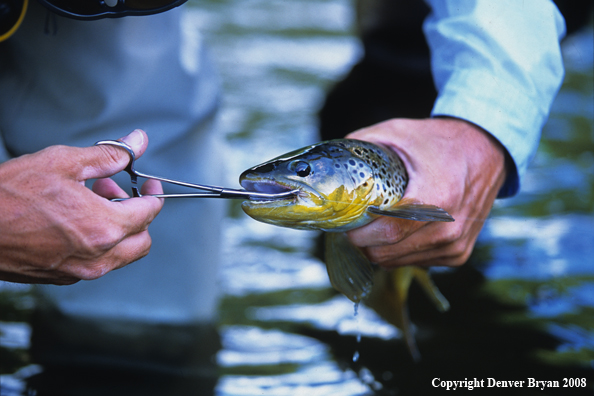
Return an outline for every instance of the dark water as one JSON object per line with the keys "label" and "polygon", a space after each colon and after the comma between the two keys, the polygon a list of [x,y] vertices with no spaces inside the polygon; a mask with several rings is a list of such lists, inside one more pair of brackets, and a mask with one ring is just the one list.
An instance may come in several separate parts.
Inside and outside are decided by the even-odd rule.
{"label": "dark water", "polygon": [[[217,395],[419,395],[448,393],[440,381],[481,380],[526,380],[555,381],[576,387],[542,390],[525,386],[517,394],[591,394],[594,387],[594,125],[593,33],[591,27],[563,43],[567,76],[544,131],[542,143],[519,196],[497,202],[469,262],[460,269],[438,271],[433,278],[453,307],[447,314],[439,314],[416,287],[411,290],[410,311],[423,361],[414,364],[403,345],[399,331],[362,305],[355,317],[353,304],[330,288],[323,264],[313,256],[316,234],[264,225],[248,218],[234,205],[225,221],[225,259],[221,277],[225,293],[220,311],[223,348],[216,358],[220,373],[216,387]],[[342,77],[362,53],[354,32],[354,14],[350,0],[239,1],[201,1],[188,8],[184,27],[191,40],[205,40],[211,47],[224,82],[225,98],[220,125],[228,144],[227,185],[236,187],[238,174],[248,166],[317,140],[316,114],[329,87]],[[0,284],[0,395],[23,395],[25,379],[41,370],[29,358],[30,314],[35,304],[28,287]],[[202,394],[200,382],[175,383],[134,373],[132,389],[121,386],[117,373],[100,383],[85,382],[74,372],[61,378],[81,395],[108,394],[182,395]],[[514,390],[500,388],[492,394],[510,394]]]}

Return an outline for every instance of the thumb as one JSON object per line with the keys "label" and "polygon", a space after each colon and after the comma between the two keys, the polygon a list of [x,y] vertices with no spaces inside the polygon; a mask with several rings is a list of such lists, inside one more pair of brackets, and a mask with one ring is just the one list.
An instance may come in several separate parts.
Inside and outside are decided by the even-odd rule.
{"label": "thumb", "polygon": [[[129,153],[123,148],[111,145],[99,145],[90,147],[82,148],[83,152],[81,162],[83,165],[83,170],[80,177],[84,180],[95,178],[102,178],[109,177],[125,169],[131,160]],[[148,137],[146,133],[140,129],[136,129],[128,135],[118,140],[126,144],[132,148],[136,158],[141,157],[148,145]]]}

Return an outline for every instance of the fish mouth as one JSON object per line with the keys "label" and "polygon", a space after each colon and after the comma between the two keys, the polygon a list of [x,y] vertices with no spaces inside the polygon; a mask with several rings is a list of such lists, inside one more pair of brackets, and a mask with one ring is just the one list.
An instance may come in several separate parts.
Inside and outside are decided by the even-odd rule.
{"label": "fish mouth", "polygon": [[299,195],[298,193],[288,195],[285,194],[296,190],[300,190],[299,186],[295,186],[284,184],[274,180],[264,179],[254,180],[244,179],[239,182],[243,188],[249,192],[252,192],[268,194],[284,194],[277,198],[273,196],[269,197],[261,197],[255,196],[250,199],[250,201],[264,202],[293,200]]}

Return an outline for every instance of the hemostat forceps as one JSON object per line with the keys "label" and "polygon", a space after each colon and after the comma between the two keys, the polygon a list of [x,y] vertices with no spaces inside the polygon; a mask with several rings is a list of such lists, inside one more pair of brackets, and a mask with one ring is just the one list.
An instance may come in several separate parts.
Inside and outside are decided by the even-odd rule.
{"label": "hemostat forceps", "polygon": [[[149,195],[160,198],[215,198],[261,200],[269,200],[289,198],[298,194],[299,190],[295,190],[278,193],[267,193],[252,191],[241,189],[230,189],[214,186],[196,184],[145,174],[135,170],[134,165],[136,159],[133,149],[125,143],[113,140],[106,140],[95,143],[95,145],[110,145],[120,147],[126,150],[130,157],[130,162],[124,170],[131,176],[132,192],[133,197],[140,197],[141,195],[138,186],[138,178],[152,179],[167,183],[203,190],[208,192],[194,193],[164,194],[155,194]],[[122,199],[112,199],[112,201],[120,201],[128,198]]]}

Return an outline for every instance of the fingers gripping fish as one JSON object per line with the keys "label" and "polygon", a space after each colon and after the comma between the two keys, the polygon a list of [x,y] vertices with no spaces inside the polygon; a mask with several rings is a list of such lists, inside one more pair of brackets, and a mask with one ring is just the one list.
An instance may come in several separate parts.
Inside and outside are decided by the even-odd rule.
{"label": "fingers gripping fish", "polygon": [[[242,208],[250,217],[263,222],[296,229],[327,231],[325,245],[325,259],[330,280],[334,288],[341,292],[353,302],[358,303],[370,294],[374,280],[374,273],[372,265],[363,253],[348,241],[345,232],[369,223],[381,215],[420,221],[455,221],[444,209],[434,206],[401,201],[408,181],[408,177],[404,164],[395,152],[387,148],[368,142],[350,139],[339,139],[319,143],[290,152],[247,170],[240,177],[241,186],[248,190],[270,193],[299,190],[299,194],[285,199],[243,201]],[[402,330],[412,355],[416,360],[419,356],[411,331],[406,305],[408,289],[414,277],[441,310],[446,311],[450,305],[433,284],[426,269],[415,267],[402,267],[391,271],[387,276],[381,270],[375,275],[381,285],[372,295],[369,302],[375,310]]]}

